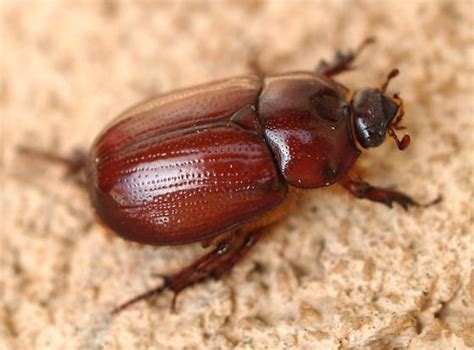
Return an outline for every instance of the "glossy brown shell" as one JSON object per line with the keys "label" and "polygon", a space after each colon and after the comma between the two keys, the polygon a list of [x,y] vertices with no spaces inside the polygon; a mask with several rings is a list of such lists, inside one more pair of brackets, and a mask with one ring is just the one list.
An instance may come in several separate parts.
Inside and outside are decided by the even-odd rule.
{"label": "glossy brown shell", "polygon": [[350,108],[345,96],[348,90],[327,77],[309,72],[283,74],[267,78],[259,98],[258,108],[260,121],[266,138],[277,160],[279,168],[287,183],[293,186],[303,188],[315,188],[329,185],[336,182],[350,170],[360,153],[354,145],[350,124]]}
{"label": "glossy brown shell", "polygon": [[350,109],[346,100],[347,89],[328,78],[311,72],[300,72],[260,78],[251,76],[228,79],[177,91],[149,100],[130,109],[113,121],[97,139],[92,148],[87,169],[89,194],[99,217],[115,232],[128,240],[155,245],[180,244],[204,240],[261,218],[283,203],[287,195],[289,185],[302,188],[315,188],[329,185],[337,181],[349,171],[360,153],[353,144],[350,121]]}
{"label": "glossy brown shell", "polygon": [[156,245],[171,244],[181,244],[205,239],[235,228],[264,215],[282,202],[286,196],[287,188],[279,173],[270,150],[261,133],[238,125],[230,120],[236,115],[245,120],[254,120],[256,103],[261,87],[260,79],[251,77],[244,77],[221,81],[178,91],[158,97],[131,109],[115,120],[97,139],[92,149],[88,166],[88,190],[99,217],[118,234],[127,239],[138,242]]}

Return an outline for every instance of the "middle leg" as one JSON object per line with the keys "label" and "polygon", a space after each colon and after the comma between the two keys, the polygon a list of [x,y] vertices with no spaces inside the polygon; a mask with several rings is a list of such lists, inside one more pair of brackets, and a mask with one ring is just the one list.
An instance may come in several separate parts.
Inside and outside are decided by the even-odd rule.
{"label": "middle leg", "polygon": [[246,233],[239,233],[229,236],[232,238],[220,242],[216,248],[210,252],[175,274],[164,277],[164,284],[157,288],[148,291],[135,297],[112,310],[111,314],[116,314],[133,304],[139,301],[149,299],[159,295],[168,290],[172,291],[174,295],[172,302],[172,308],[175,309],[176,298],[181,291],[190,286],[211,278],[217,279],[231,270],[236,263],[255,245],[264,232],[264,228],[260,228]]}
{"label": "middle leg", "polygon": [[335,55],[333,61],[328,63],[325,59],[321,59],[315,70],[319,73],[330,77],[338,74],[342,72],[352,70],[352,64],[353,62],[366,46],[374,42],[376,40],[372,37],[369,37],[360,44],[355,51],[350,50],[345,54],[338,50]]}

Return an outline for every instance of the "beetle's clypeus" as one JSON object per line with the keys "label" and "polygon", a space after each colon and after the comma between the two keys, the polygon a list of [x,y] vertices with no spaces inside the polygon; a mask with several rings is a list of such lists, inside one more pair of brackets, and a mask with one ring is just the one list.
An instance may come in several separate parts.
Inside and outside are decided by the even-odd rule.
{"label": "beetle's clypeus", "polygon": [[153,98],[127,110],[111,123],[96,139],[87,157],[70,159],[44,154],[48,157],[67,163],[73,172],[85,168],[87,189],[98,217],[119,236],[131,241],[153,245],[177,245],[200,241],[214,243],[215,249],[177,273],[166,277],[163,285],[141,295],[114,309],[115,313],[140,300],[171,290],[175,296],[186,287],[210,277],[218,278],[228,271],[258,240],[266,228],[283,215],[295,189],[325,187],[338,183],[355,196],[391,206],[394,201],[405,208],[419,204],[402,192],[371,186],[354,172],[354,165],[361,152],[358,146],[365,148],[380,146],[387,134],[393,138],[400,149],[405,149],[411,140],[407,134],[400,141],[395,134],[403,115],[402,101],[397,95],[389,96],[386,91],[389,80],[399,73],[394,69],[380,88],[364,88],[353,93],[331,78],[337,74],[346,71],[362,48],[372,40],[368,39],[354,52],[343,55],[339,53],[332,63],[321,62],[315,72],[305,71],[266,76],[240,76],[176,91]]}

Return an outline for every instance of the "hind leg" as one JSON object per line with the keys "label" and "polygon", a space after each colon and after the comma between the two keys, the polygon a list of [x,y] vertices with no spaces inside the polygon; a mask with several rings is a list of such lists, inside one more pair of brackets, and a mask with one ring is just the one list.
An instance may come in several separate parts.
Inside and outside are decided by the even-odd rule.
{"label": "hind leg", "polygon": [[220,242],[216,248],[177,273],[169,276],[165,276],[163,285],[139,295],[113,309],[111,314],[117,314],[138,301],[145,300],[158,296],[168,290],[172,291],[174,295],[172,302],[172,308],[175,309],[176,298],[181,291],[188,287],[211,278],[217,279],[230,271],[233,267],[256,243],[263,233],[263,229],[260,228],[246,233],[238,233],[232,236],[227,240]]}
{"label": "hind leg", "polygon": [[50,152],[36,149],[25,146],[18,146],[17,148],[18,152],[22,154],[30,157],[42,159],[53,163],[57,163],[65,166],[68,174],[73,175],[80,173],[85,167],[87,158],[86,157],[86,152],[80,149],[74,149],[69,156],[64,156]]}

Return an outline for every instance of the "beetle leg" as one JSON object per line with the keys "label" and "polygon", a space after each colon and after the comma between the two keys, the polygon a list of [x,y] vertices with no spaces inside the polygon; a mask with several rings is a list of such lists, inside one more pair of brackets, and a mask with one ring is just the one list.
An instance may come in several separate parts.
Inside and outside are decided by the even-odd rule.
{"label": "beetle leg", "polygon": [[353,69],[352,64],[353,62],[366,46],[374,42],[376,38],[370,37],[366,39],[358,46],[356,50],[351,50],[346,53],[345,54],[338,50],[336,52],[332,62],[328,63],[325,59],[321,59],[315,70],[319,73],[330,77],[331,76],[336,75],[342,72],[351,70]]}
{"label": "beetle leg", "polygon": [[386,188],[379,187],[375,187],[364,181],[345,180],[341,183],[344,188],[357,198],[366,199],[384,204],[391,208],[394,202],[402,206],[406,211],[410,206],[427,207],[440,202],[442,198],[439,196],[434,200],[426,204],[421,204],[417,202],[408,195],[404,194],[404,193]]}
{"label": "beetle leg", "polygon": [[86,164],[86,154],[83,150],[79,149],[74,149],[69,156],[63,156],[50,152],[36,149],[24,146],[18,146],[17,149],[19,153],[29,156],[42,159],[50,162],[62,164],[66,167],[68,175],[75,175],[81,172],[84,168]]}
{"label": "beetle leg", "polygon": [[228,231],[230,232],[223,233],[215,237],[202,241],[200,245],[204,248],[212,247],[210,246],[216,247],[221,243],[225,241],[229,241],[233,239],[233,235],[237,232],[233,231]]}
{"label": "beetle leg", "polygon": [[251,73],[259,77],[263,78],[266,74],[266,73],[260,62],[258,51],[256,49],[252,49],[248,55],[246,64]]}
{"label": "beetle leg", "polygon": [[168,290],[172,291],[174,294],[171,305],[173,310],[175,309],[176,299],[179,293],[186,288],[197,283],[202,282],[210,278],[218,279],[223,275],[231,270],[238,260],[242,258],[256,243],[263,233],[263,229],[258,229],[245,234],[241,233],[234,234],[231,240],[220,242],[218,246],[213,250],[200,258],[174,275],[168,276],[164,276],[164,284],[161,286],[143,293],[113,309],[111,313],[113,315],[118,313],[133,304],[139,301],[155,297]]}

